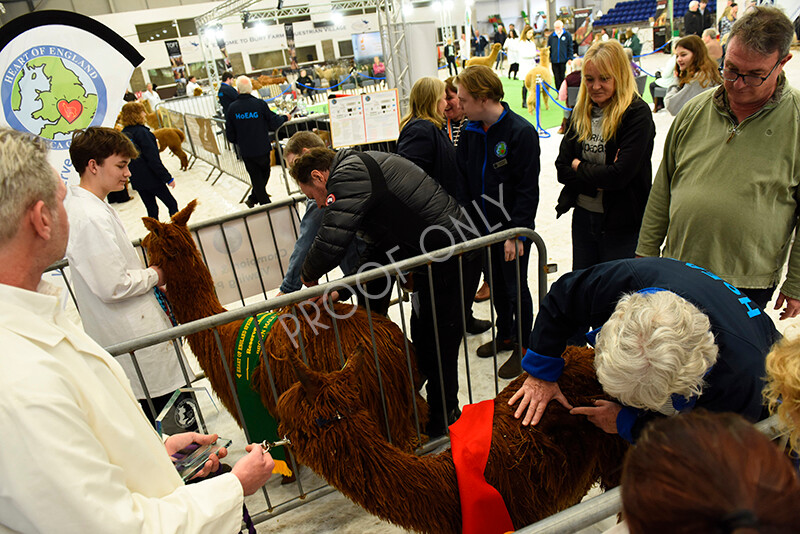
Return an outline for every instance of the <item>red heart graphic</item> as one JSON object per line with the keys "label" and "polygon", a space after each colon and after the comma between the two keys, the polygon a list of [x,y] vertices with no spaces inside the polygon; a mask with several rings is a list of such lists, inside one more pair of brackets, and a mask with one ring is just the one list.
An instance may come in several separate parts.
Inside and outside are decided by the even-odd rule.
{"label": "red heart graphic", "polygon": [[81,114],[83,110],[83,106],[81,102],[77,100],[68,101],[64,100],[59,100],[57,103],[57,108],[59,112],[69,123],[73,123]]}

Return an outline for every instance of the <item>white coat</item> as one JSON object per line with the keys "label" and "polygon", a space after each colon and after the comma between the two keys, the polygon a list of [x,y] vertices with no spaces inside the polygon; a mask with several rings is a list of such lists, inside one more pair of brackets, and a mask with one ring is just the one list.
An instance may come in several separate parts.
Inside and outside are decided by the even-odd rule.
{"label": "white coat", "polygon": [[515,63],[519,63],[519,53],[518,49],[519,43],[519,39],[511,38],[507,38],[504,45],[508,58],[509,65]]}
{"label": "white coat", "polygon": [[465,39],[459,39],[459,54],[461,59],[466,60],[470,59],[471,49],[469,42]]}
{"label": "white coat", "polygon": [[517,45],[518,62],[520,66],[519,69],[519,76],[523,79],[531,69],[537,66],[536,60],[538,56],[539,52],[535,42],[531,40],[525,41],[520,40]]}
{"label": "white coat", "polygon": [[152,110],[155,111],[156,109],[156,105],[160,103],[161,99],[159,95],[154,91],[143,91],[142,94],[142,98],[150,103]]}
{"label": "white coat", "polygon": [[0,534],[13,532],[75,534],[107,532],[118,534],[162,533],[231,534],[239,530],[242,517],[243,490],[237,478],[231,473],[185,487],[159,438],[138,405],[123,370],[105,351],[62,313],[58,297],[0,284],[0,342],[4,350],[0,362],[0,423],[4,442],[0,455]]}
{"label": "white coat", "polygon": [[[170,328],[171,323],[155,297],[154,289],[159,275],[152,269],[144,268],[117,214],[109,204],[83,188],[72,186],[65,202],[70,224],[69,240],[67,254],[73,286],[85,331],[98,343],[104,347]],[[172,342],[138,350],[135,354],[151,397],[165,395],[186,384]],[[116,358],[125,370],[138,400],[146,397],[129,355],[121,355]]]}

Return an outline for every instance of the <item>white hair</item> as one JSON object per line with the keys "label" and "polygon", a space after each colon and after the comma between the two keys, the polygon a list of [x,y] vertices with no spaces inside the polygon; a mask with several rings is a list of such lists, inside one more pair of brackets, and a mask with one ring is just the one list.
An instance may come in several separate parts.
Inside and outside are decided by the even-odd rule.
{"label": "white hair", "polygon": [[564,24],[563,23],[560,19],[557,19],[554,23],[554,29],[563,28]]}
{"label": "white hair", "polygon": [[701,393],[704,385],[704,376],[718,358],[718,352],[707,316],[687,300],[670,291],[659,291],[654,293],[635,293],[624,296],[618,303],[613,314],[603,326],[597,338],[595,363],[598,379],[606,392],[628,406],[655,411],[661,410],[671,399],[671,395],[676,394],[687,398]]}
{"label": "white hair", "polygon": [[689,4],[689,8],[695,8],[699,7],[699,2],[696,0],[692,0]]}
{"label": "white hair", "polygon": [[709,37],[713,39],[717,38],[717,30],[713,28],[707,28],[702,32],[702,37]]}
{"label": "white hair", "polygon": [[55,207],[58,184],[55,171],[47,160],[47,143],[40,138],[5,128],[0,128],[0,245],[4,244],[16,234],[21,220],[28,207],[42,199],[49,208]]}
{"label": "white hair", "polygon": [[245,76],[239,76],[236,81],[237,90],[239,94],[250,94],[252,91],[252,83],[249,77]]}

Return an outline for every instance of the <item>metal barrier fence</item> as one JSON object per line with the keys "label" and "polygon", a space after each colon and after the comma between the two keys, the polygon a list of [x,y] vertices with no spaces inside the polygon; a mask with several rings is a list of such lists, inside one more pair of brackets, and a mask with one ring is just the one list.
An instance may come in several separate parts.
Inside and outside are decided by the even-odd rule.
{"label": "metal barrier fence", "polygon": [[203,117],[212,117],[217,115],[217,93],[213,92],[194,97],[185,96],[166,99],[159,103],[155,108],[163,107],[169,110],[185,114],[191,114]]}
{"label": "metal barrier fence", "polygon": [[[288,267],[288,262],[299,233],[300,217],[297,204],[304,204],[305,197],[295,196],[266,206],[206,221],[189,228],[205,264],[214,279],[217,298],[224,305],[236,304],[245,305],[248,299],[258,296],[262,299],[267,299],[267,292],[279,286]],[[78,303],[67,272],[69,265],[65,259],[51,266],[47,271],[58,271],[75,307],[80,315]],[[173,346],[188,386],[203,375],[196,376],[188,372],[181,345],[172,339]],[[152,401],[134,356],[133,361],[148,402],[152,408]],[[146,265],[147,261],[146,253],[140,244],[140,239],[132,243]]]}
{"label": "metal barrier fence", "polygon": [[[227,383],[232,391],[236,391],[235,382],[223,346],[219,329],[223,325],[252,318],[262,313],[296,305],[309,299],[326,295],[331,291],[347,286],[352,287],[380,278],[397,279],[403,273],[425,268],[431,281],[432,264],[440,258],[453,256],[457,258],[459,278],[463,286],[463,255],[469,251],[485,249],[489,256],[492,252],[490,245],[520,236],[529,237],[537,248],[536,286],[539,299],[543,297],[547,290],[546,267],[547,254],[544,242],[537,234],[529,229],[517,228],[482,237],[425,255],[419,256],[289,294],[195,321],[107,348],[112,355],[131,354],[146,347],[205,331],[212,331],[225,372]],[[312,484],[299,475],[295,483],[297,493],[288,493],[285,487],[261,488],[266,508],[256,511],[252,502],[248,503],[254,522],[261,522],[332,491],[323,483]],[[468,356],[466,331],[462,331],[464,356],[459,358],[459,373],[466,376],[461,396],[464,403],[476,402],[474,389],[478,384],[474,369],[478,366],[477,362],[471,364]],[[402,304],[389,312],[391,317],[401,328],[406,339],[410,338],[409,333],[407,304]],[[493,389],[483,392],[491,399],[500,391],[497,373],[498,363],[496,354],[487,365],[492,365]],[[250,431],[247,427],[238,399],[234,396],[238,418],[242,422],[246,439],[250,442]],[[274,395],[276,390],[269,358],[264,358],[270,387]],[[333,321],[340,361],[344,361],[337,322]],[[374,328],[371,320],[368,326],[373,343],[372,352],[378,367]],[[426,452],[446,442],[446,437],[431,442],[419,452]],[[432,306],[435,311],[437,288],[430,282]],[[463,330],[467,308],[462,296],[460,304]],[[384,408],[387,401],[383,385],[379,378],[380,395]],[[300,335],[300,351],[304,360],[308,362],[305,348]],[[406,344],[405,356],[410,374],[411,355]],[[262,340],[258,350],[264,353],[263,334],[259,331],[258,338]],[[491,287],[494,283],[491,269],[486,277]],[[289,454],[290,465],[297,474],[297,465]],[[441,358],[437,339],[437,357]],[[368,300],[366,308],[369,317],[370,308]],[[314,489],[307,489],[305,485],[315,485]],[[399,296],[401,290],[398,283],[396,290]],[[417,419],[417,432],[422,432]],[[440,388],[444,389],[440,372]],[[494,327],[491,336],[495,339]],[[519,256],[516,261],[519,268]],[[518,295],[518,307],[521,300]]]}

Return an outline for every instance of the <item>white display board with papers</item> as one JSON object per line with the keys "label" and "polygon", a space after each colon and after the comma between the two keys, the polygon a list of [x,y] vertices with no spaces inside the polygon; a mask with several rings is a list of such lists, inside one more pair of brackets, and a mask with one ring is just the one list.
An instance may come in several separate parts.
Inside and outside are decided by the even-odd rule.
{"label": "white display board with papers", "polygon": [[400,120],[397,89],[392,90],[332,99],[328,102],[332,141],[332,147],[339,148],[362,144],[396,140],[399,135],[399,124]]}

